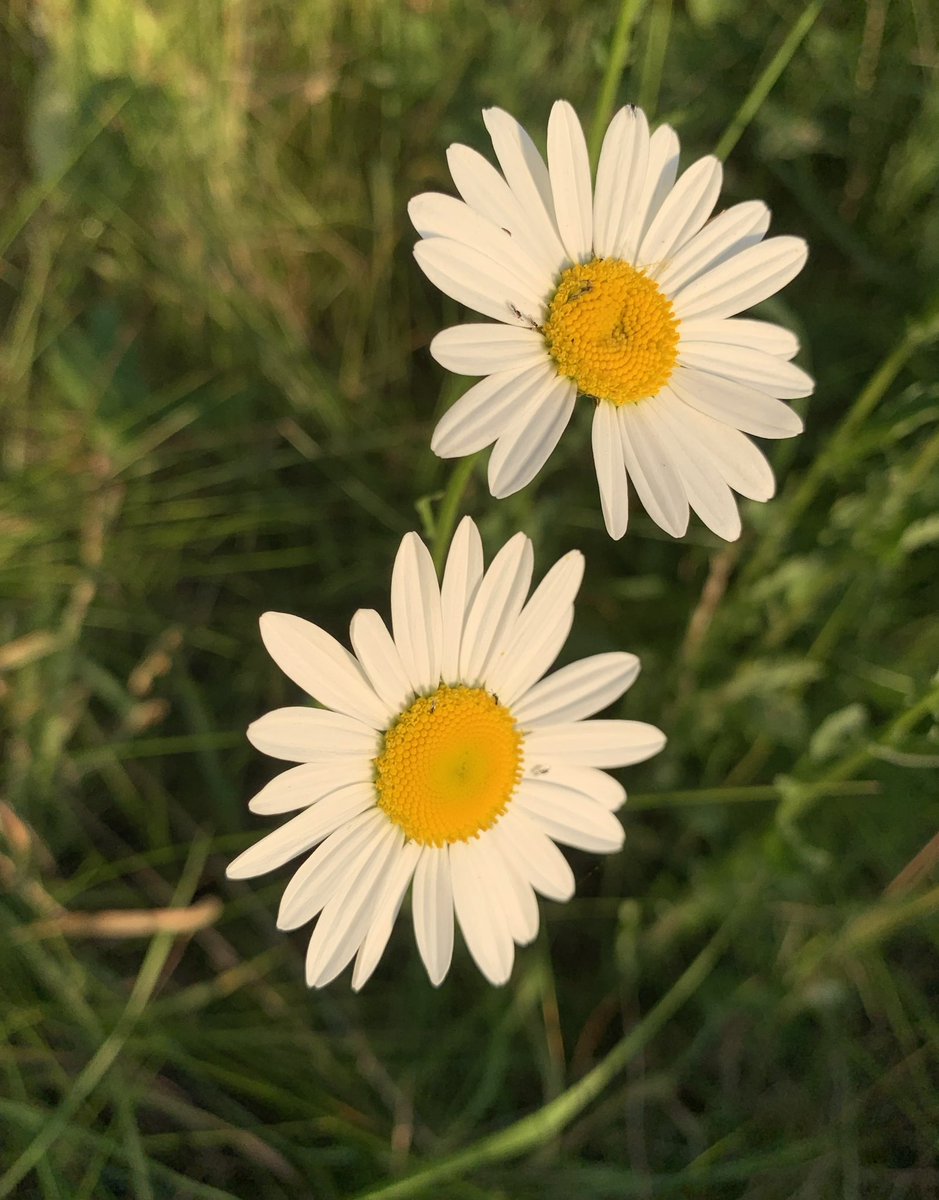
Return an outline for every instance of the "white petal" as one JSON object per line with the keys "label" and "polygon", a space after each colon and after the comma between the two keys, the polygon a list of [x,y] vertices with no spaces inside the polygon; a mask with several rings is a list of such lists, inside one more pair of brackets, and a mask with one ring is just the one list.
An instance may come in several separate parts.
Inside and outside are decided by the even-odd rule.
{"label": "white petal", "polygon": [[710,216],[719,195],[722,177],[722,168],[719,160],[710,155],[697,161],[685,171],[665,199],[641,241],[637,255],[637,265],[658,264],[666,260],[697,234]]}
{"label": "white petal", "polygon": [[548,836],[519,808],[513,806],[488,833],[497,839],[503,856],[510,859],[525,876],[536,891],[547,898],[562,902],[568,901],[575,892],[575,881],[570,865]]}
{"label": "white petal", "polygon": [[[567,642],[574,621],[574,608],[572,604],[563,609],[552,611],[544,624],[536,627],[533,621],[520,621],[502,659],[498,676],[493,672],[487,682],[488,689],[498,696],[503,704],[511,704],[507,698],[514,691],[523,690],[550,668]],[[503,692],[499,684],[493,680],[505,677],[508,688]],[[524,629],[530,629],[530,636],[525,640]]]}
{"label": "white petal", "polygon": [[544,724],[579,720],[591,716],[609,706],[627,690],[638,676],[641,664],[635,655],[623,652],[610,652],[593,656],[568,665],[537,683],[512,705],[512,711],[518,725],[525,730]]}
{"label": "white petal", "polygon": [[509,269],[518,280],[537,294],[547,294],[551,289],[553,280],[551,274],[542,270],[504,229],[456,198],[439,193],[425,193],[412,199],[408,206],[409,216],[422,237],[444,237],[474,248]]}
{"label": "white petal", "polygon": [[648,415],[657,422],[663,441],[669,445],[671,457],[680,475],[685,492],[690,505],[709,529],[726,540],[735,541],[740,535],[742,522],[732,493],[715,465],[701,454],[687,426],[681,423],[680,416],[681,402],[666,388],[660,396],[645,402]]}
{"label": "white petal", "polygon": [[505,371],[518,372],[540,364],[550,365],[543,335],[536,330],[501,324],[464,324],[447,329],[436,335],[430,345],[430,353],[438,363],[446,369],[458,374],[482,376]]}
{"label": "white petal", "polygon": [[417,242],[413,252],[417,263],[435,286],[446,295],[482,314],[503,322],[524,327],[531,327],[542,323],[544,308],[542,295],[527,282],[519,278],[509,267],[494,260],[478,249],[450,239],[437,237]]}
{"label": "white petal", "polygon": [[529,398],[524,407],[498,438],[489,460],[488,477],[491,494],[500,499],[513,494],[528,484],[542,468],[559,441],[571,418],[577,394],[575,383],[556,376]]}
{"label": "white petal", "polygon": [[679,349],[679,360],[683,365],[731,379],[769,395],[782,399],[797,398],[810,395],[814,389],[814,381],[800,368],[792,363],[754,348],[702,343],[682,344]]}
{"label": "white petal", "polygon": [[607,531],[612,538],[619,539],[625,534],[628,520],[628,488],[626,471],[618,423],[614,406],[608,403],[601,402],[596,404],[592,426],[592,446],[603,515]]}
{"label": "white petal", "polygon": [[361,814],[375,806],[375,791],[372,782],[351,784],[334,791],[269,834],[236,858],[227,869],[227,877],[235,879],[247,878],[271,871],[310,849]]}
{"label": "white petal", "polygon": [[515,861],[505,840],[493,836],[494,829],[490,829],[484,836],[486,855],[489,864],[493,890],[506,915],[511,935],[518,945],[529,945],[537,934],[539,926],[539,912],[536,896],[524,872]]}
{"label": "white petal", "polygon": [[670,295],[705,271],[718,265],[744,249],[761,241],[768,229],[770,221],[770,211],[761,201],[749,201],[734,206],[717,216],[696,236],[677,249],[651,273],[666,294]]}
{"label": "white petal", "polygon": [[451,543],[445,568],[441,590],[442,632],[441,677],[445,683],[459,682],[460,650],[466,618],[483,576],[483,549],[478,529],[470,517],[463,517]]}
{"label": "white petal", "polygon": [[381,809],[373,808],[364,812],[333,832],[313,854],[309,856],[293,875],[282,897],[277,920],[278,929],[286,930],[297,928],[311,920],[337,892],[344,892],[359,859],[391,826]]}
{"label": "white petal", "polygon": [[502,703],[509,706],[549,669],[566,640],[573,618],[573,602],[582,581],[585,562],[580,551],[570,551],[555,563],[529,599],[505,643],[500,663],[492,665],[487,673],[487,688],[499,696]]}
{"label": "white petal", "polygon": [[539,238],[536,227],[527,218],[526,212],[498,170],[476,151],[456,143],[447,150],[447,159],[455,185],[467,203],[513,237],[530,257],[551,278],[563,265],[559,242],[553,242],[554,249]]}
{"label": "white petal", "polygon": [[500,914],[510,938],[520,944],[528,944],[534,935],[529,936],[529,913],[527,905],[523,905],[523,888],[527,890],[532,902],[536,902],[529,884],[521,878],[517,885],[504,866],[504,861],[494,840],[489,837],[488,832],[463,845],[467,846],[473,867],[481,881],[489,902]]}
{"label": "white petal", "polygon": [[392,577],[391,600],[394,637],[405,670],[415,691],[421,693],[431,692],[440,683],[440,658],[442,631],[440,592],[431,555],[416,533],[409,533],[403,538],[395,560]]}
{"label": "white petal", "polygon": [[637,238],[633,235],[639,203],[645,186],[650,143],[647,119],[641,109],[629,105],[616,113],[605,134],[598,163],[594,204],[594,246],[597,257],[631,258],[630,245],[634,249]]}
{"label": "white petal", "polygon": [[669,381],[669,388],[685,403],[720,422],[747,433],[768,438],[782,438],[794,436],[802,431],[803,423],[797,413],[785,404],[754,389],[722,377],[678,366]]}
{"label": "white petal", "polygon": [[556,377],[554,367],[546,359],[522,371],[509,370],[491,375],[474,385],[445,413],[434,430],[431,442],[433,452],[443,458],[460,457],[477,451],[497,440],[506,430],[533,392],[548,387]]}
{"label": "white petal", "polygon": [[554,763],[549,767],[543,768],[543,773],[537,778],[554,783],[581,793],[587,798],[611,812],[620,808],[626,801],[626,792],[622,785],[610,775],[596,768],[565,763]]}
{"label": "white petal", "polygon": [[357,610],[350,624],[350,638],[361,665],[375,690],[388,707],[390,714],[397,714],[406,707],[413,695],[413,690],[396,645],[382,618],[375,610]]}
{"label": "white petal", "polygon": [[646,402],[620,406],[617,413],[627,473],[641,501],[652,520],[672,536],[681,537],[686,531],[689,518],[688,505],[681,479],[668,452],[657,431],[644,412]]}
{"label": "white petal", "polygon": [[541,157],[528,134],[516,120],[501,109],[491,108],[483,111],[483,118],[505,178],[524,211],[533,231],[560,263],[566,256],[555,223],[549,174]]}
{"label": "white petal", "polygon": [[671,298],[679,319],[730,317],[764,300],[778,291],[799,273],[807,258],[807,245],[802,239],[786,236],[772,238],[746,249],[679,289]]}
{"label": "white petal", "polygon": [[570,258],[575,262],[588,260],[592,255],[592,188],[588,150],[581,125],[572,107],[568,102],[559,100],[553,105],[549,120],[547,144],[549,174],[557,223],[563,244]]}
{"label": "white petal", "polygon": [[369,979],[378,963],[390,937],[394,924],[421,853],[421,846],[413,842],[409,842],[397,850],[386,872],[380,891],[377,895],[371,923],[358,951],[353,973],[352,985],[353,991],[359,991]]}
{"label": "white petal", "polygon": [[655,727],[642,722],[613,720],[594,720],[543,726],[527,735],[525,742],[526,774],[534,774],[534,765],[542,763],[550,767],[553,762],[572,763],[608,769],[642,762],[660,752],[666,742],[665,736]]}
{"label": "white petal", "polygon": [[374,771],[373,760],[364,757],[358,758],[338,759],[323,763],[302,764],[285,771],[272,780],[248,802],[250,811],[262,815],[277,815],[308,807],[332,792],[348,784],[371,782]]}
{"label": "white petal", "polygon": [[522,608],[529,589],[533,567],[533,552],[530,540],[522,533],[516,533],[499,551],[478,587],[467,616],[460,652],[459,676],[467,684],[472,685],[482,680],[492,657],[502,648]]}
{"label": "white petal", "polygon": [[433,987],[439,986],[449,970],[453,947],[453,905],[448,848],[424,847],[416,868],[412,898],[412,914],[417,945]]}
{"label": "white petal", "polygon": [[479,843],[457,842],[449,847],[454,910],[469,951],[485,978],[495,986],[500,986],[508,980],[514,960],[514,944],[504,915],[487,886],[487,875],[478,855]]}
{"label": "white petal", "polygon": [[269,712],[251,724],[247,731],[247,738],[255,748],[272,757],[300,763],[330,761],[338,757],[373,758],[378,751],[380,739],[377,731],[354,718],[327,710],[301,707],[286,707]]}
{"label": "white petal", "polygon": [[334,895],[323,909],[310,940],[306,960],[306,980],[309,987],[323,987],[334,979],[351,960],[359,948],[373,918],[386,874],[395,854],[403,846],[404,834],[400,829],[389,825],[361,857],[350,879],[350,886]]}
{"label": "white petal", "polygon": [[741,318],[694,318],[682,322],[680,327],[681,345],[702,342],[751,347],[787,360],[793,358],[799,351],[799,341],[795,334],[781,326],[764,321]]}
{"label": "white petal", "polygon": [[753,500],[766,501],[774,495],[775,483],[772,469],[761,451],[741,432],[680,402],[682,407],[676,416],[688,425],[691,434],[698,443],[703,455],[710,458],[729,486],[739,493]]}
{"label": "white petal", "polygon": [[379,730],[387,724],[389,710],[372,688],[355,658],[337,640],[314,624],[301,618],[286,613],[266,612],[260,619],[260,631],[265,646],[274,661],[291,680],[324,706],[358,719]]}
{"label": "white petal", "polygon": [[641,242],[674,184],[677,174],[679,155],[679,141],[676,133],[670,126],[662,125],[650,136],[646,174],[642,192],[636,207],[636,213],[628,244],[624,246],[622,256],[632,261]]}
{"label": "white petal", "polygon": [[543,779],[525,779],[512,805],[522,808],[549,837],[556,842],[594,853],[614,853],[622,847],[625,835],[622,825],[611,811],[587,799],[579,792]]}

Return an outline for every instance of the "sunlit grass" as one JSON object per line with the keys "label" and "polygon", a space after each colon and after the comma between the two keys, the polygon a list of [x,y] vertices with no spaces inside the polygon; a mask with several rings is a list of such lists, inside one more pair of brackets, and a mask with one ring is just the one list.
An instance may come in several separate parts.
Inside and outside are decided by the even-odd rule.
{"label": "sunlit grass", "polygon": [[[751,5],[735,0],[548,6],[446,0],[192,5],[68,1],[6,9],[0,55],[13,99],[0,115],[3,478],[0,482],[0,678],[6,770],[0,813],[0,1194],[58,1200],[281,1197],[605,1198],[926,1199],[937,1191],[936,859],[937,663],[939,216],[938,26],[924,2]],[[602,864],[574,856],[579,895],[568,907],[546,906],[543,931],[501,992],[485,986],[461,950],[446,986],[430,989],[403,921],[373,982],[356,998],[343,981],[315,995],[303,988],[303,939],[273,929],[281,877],[248,887],[224,882],[224,864],[257,834],[244,802],[270,773],[242,737],[248,721],[292,695],[261,649],[255,620],[266,607],[302,613],[342,636],[354,607],[384,605],[392,555],[402,532],[417,526],[442,545],[459,509],[477,517],[490,550],[519,526],[534,536],[541,563],[579,545],[589,562],[569,657],[620,647],[642,655],[643,673],[624,709],[669,731],[668,753],[631,774],[625,852]],[[765,312],[800,331],[803,362],[819,379],[801,440],[769,447],[781,492],[769,505],[744,504],[744,539],[725,547],[698,525],[677,544],[639,515],[621,544],[602,532],[583,420],[533,487],[498,505],[488,498],[479,463],[456,482],[427,447],[435,416],[461,389],[428,358],[428,339],[459,312],[424,283],[411,261],[406,199],[426,187],[448,190],[444,150],[456,138],[484,149],[481,106],[503,104],[536,130],[559,94],[602,129],[611,106],[640,99],[679,128],[686,154],[727,153],[724,204],[760,195],[772,206],[775,232],[805,235],[813,252],[803,277]]]}

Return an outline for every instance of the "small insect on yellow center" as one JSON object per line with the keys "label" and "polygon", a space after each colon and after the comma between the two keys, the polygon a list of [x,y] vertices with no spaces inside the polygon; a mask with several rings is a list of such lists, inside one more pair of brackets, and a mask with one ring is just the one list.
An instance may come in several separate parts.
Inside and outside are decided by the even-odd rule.
{"label": "small insect on yellow center", "polygon": [[470,839],[493,825],[506,809],[522,773],[522,737],[511,714],[493,695],[481,688],[441,685],[434,693],[416,699],[386,732],[383,747],[375,762],[375,781],[380,809],[405,832],[408,838],[421,844],[437,846]]}
{"label": "small insect on yellow center", "polygon": [[581,393],[621,406],[655,395],[667,383],[676,365],[680,327],[669,299],[649,276],[627,263],[613,259],[596,259],[572,266],[561,275],[544,327],[545,342],[560,374],[573,380]]}

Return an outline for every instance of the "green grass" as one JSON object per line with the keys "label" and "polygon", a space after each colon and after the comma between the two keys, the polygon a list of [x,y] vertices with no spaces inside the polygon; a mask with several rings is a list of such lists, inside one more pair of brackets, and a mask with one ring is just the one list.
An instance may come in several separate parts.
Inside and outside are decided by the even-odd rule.
{"label": "green grass", "polygon": [[[935,369],[939,313],[939,22],[929,1],[672,0],[488,4],[480,0],[63,3],[4,9],[0,52],[7,102],[0,113],[0,369],[4,425],[0,518],[0,689],[6,769],[0,824],[0,1194],[52,1200],[406,1197],[508,1200],[928,1200],[939,1192],[937,1088],[937,819],[939,395]],[[283,875],[240,886],[224,881],[224,864],[269,825],[249,816],[245,801],[273,772],[242,736],[247,722],[292,694],[259,645],[256,616],[268,606],[309,616],[342,636],[355,607],[386,607],[391,560],[402,532],[438,521],[449,470],[428,448],[434,417],[462,388],[428,358],[429,337],[460,314],[413,267],[405,202],[422,188],[448,189],[444,150],[455,139],[486,148],[479,108],[497,102],[541,135],[557,95],[602,127],[612,107],[639,98],[680,130],[687,159],[716,148],[727,158],[724,203],[759,195],[773,208],[774,231],[804,235],[812,248],[807,271],[764,311],[798,330],[817,385],[801,439],[769,446],[781,492],[768,506],[744,503],[744,539],[726,548],[698,525],[676,543],[639,515],[619,545],[603,534],[583,418],[533,486],[507,502],[491,502],[478,464],[463,496],[491,551],[518,527],[533,535],[540,570],[576,544],[589,564],[567,657],[620,647],[641,654],[644,671],[621,711],[667,729],[668,752],[628,774],[627,848],[609,861],[573,855],[579,894],[568,906],[543,904],[543,931],[501,991],[485,985],[461,948],[444,988],[430,989],[403,919],[373,980],[357,998],[343,979],[320,994],[303,987],[304,938],[273,928]],[[106,939],[81,919],[116,909],[164,914],[160,933]]]}

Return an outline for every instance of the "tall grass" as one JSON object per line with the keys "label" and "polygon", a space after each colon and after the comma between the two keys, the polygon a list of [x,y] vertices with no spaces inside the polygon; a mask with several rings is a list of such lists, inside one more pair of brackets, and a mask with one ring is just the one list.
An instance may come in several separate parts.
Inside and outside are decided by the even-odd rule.
{"label": "tall grass", "polygon": [[[937,1192],[937,819],[939,392],[935,373],[939,264],[939,23],[927,0],[749,4],[734,0],[485,4],[484,0],[239,0],[192,5],[178,0],[14,0],[4,11],[0,49],[8,102],[0,113],[3,477],[0,498],[0,678],[7,775],[0,812],[0,1056],[0,1194],[58,1200],[405,1197],[926,1200]],[[817,384],[802,439],[769,447],[782,487],[768,506],[747,504],[742,542],[720,545],[698,525],[676,543],[639,515],[618,545],[602,532],[583,419],[533,487],[496,505],[476,469],[463,494],[491,549],[518,527],[534,536],[540,569],[577,544],[589,563],[569,656],[622,647],[641,654],[644,671],[623,712],[658,722],[671,735],[667,754],[631,773],[625,852],[602,864],[574,855],[578,898],[544,910],[544,930],[502,991],[486,986],[461,950],[445,987],[430,989],[403,920],[374,979],[359,997],[341,982],[312,995],[302,986],[303,939],[273,929],[282,877],[249,887],[224,881],[225,861],[259,835],[244,802],[271,773],[244,742],[244,725],[291,694],[260,646],[255,619],[267,607],[305,614],[340,635],[356,606],[385,608],[391,556],[405,529],[433,531],[449,476],[427,447],[434,417],[461,389],[428,359],[428,339],[460,312],[426,285],[411,262],[406,199],[426,187],[447,189],[444,148],[457,139],[485,148],[479,108],[497,102],[539,131],[559,94],[589,119],[637,98],[678,127],[688,158],[717,148],[728,157],[724,203],[759,195],[774,209],[774,230],[808,237],[810,267],[765,313],[798,329]]]}

